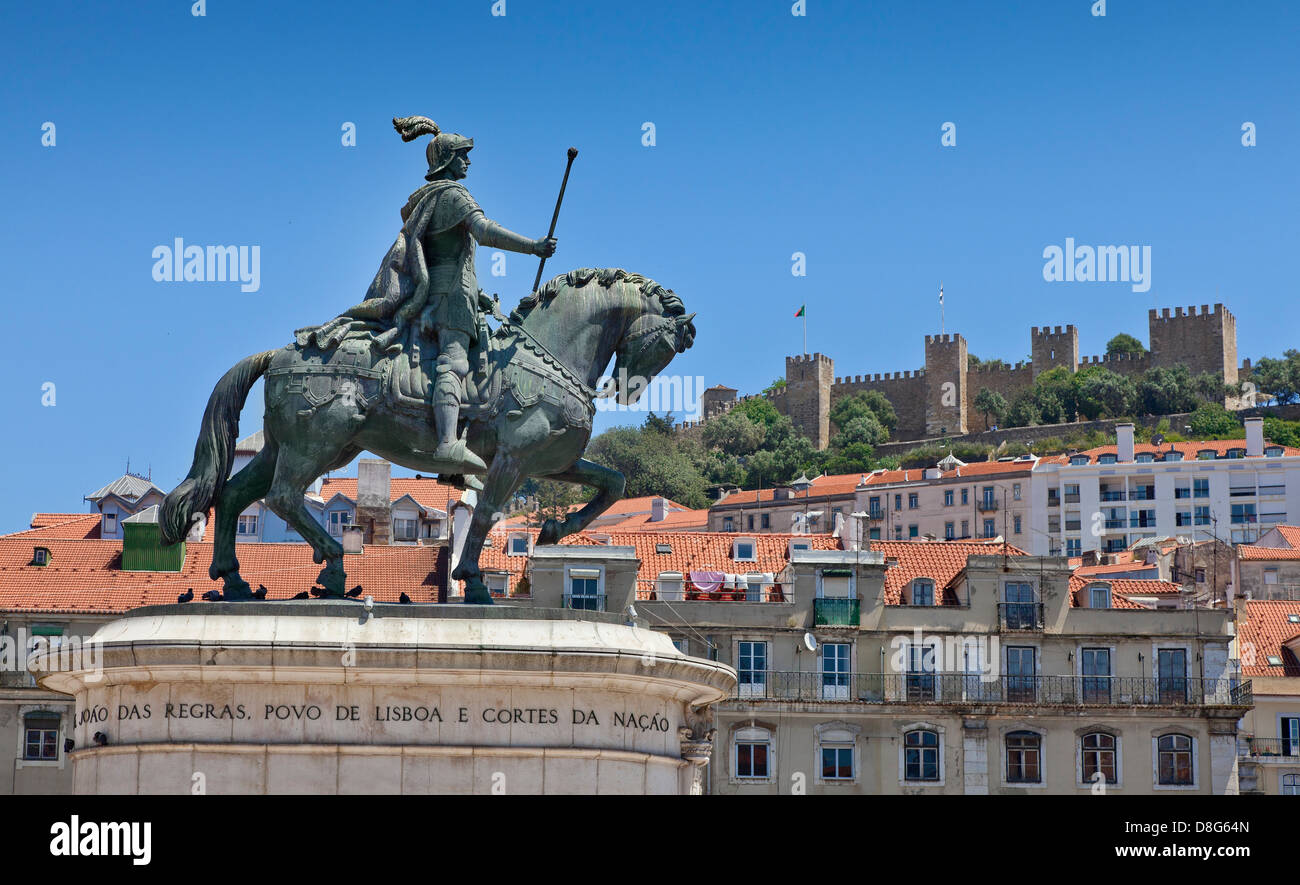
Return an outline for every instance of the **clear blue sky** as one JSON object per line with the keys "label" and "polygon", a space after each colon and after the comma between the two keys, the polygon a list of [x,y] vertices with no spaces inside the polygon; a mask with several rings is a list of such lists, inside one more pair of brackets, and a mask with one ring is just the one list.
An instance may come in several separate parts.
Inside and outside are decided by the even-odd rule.
{"label": "clear blue sky", "polygon": [[[477,140],[468,185],[491,218],[532,237],[545,234],[568,145],[580,147],[548,270],[621,265],[672,286],[699,315],[697,344],[673,369],[752,393],[783,373],[783,357],[801,349],[797,306],[807,302],[809,348],[834,355],[838,375],[918,368],[925,335],[938,331],[937,283],[946,286],[948,331],[961,331],[980,357],[1025,358],[1031,325],[1077,323],[1084,355],[1101,352],[1110,335],[1127,330],[1145,341],[1147,308],[1224,301],[1237,315],[1241,356],[1276,354],[1297,343],[1300,312],[1292,267],[1297,235],[1297,5],[1286,0],[1110,0],[1105,19],[1090,15],[1091,0],[892,2],[807,0],[807,17],[792,17],[789,0],[615,2],[508,0],[505,18],[491,16],[492,2],[269,3],[210,0],[203,19],[183,0],[105,4],[50,0],[0,7],[0,160],[6,342],[0,531],[22,529],[33,511],[84,510],[83,495],[121,474],[127,460],[168,489],[187,471],[199,417],[214,382],[239,357],[286,343],[295,327],[324,320],[359,299],[399,227],[398,210],[424,174],[422,146],[403,145],[388,125],[394,115],[424,114]],[[1069,236],[1081,243],[1151,245],[1153,287],[1138,295],[1125,283],[1044,283],[1042,249]],[[190,243],[261,246],[261,291],[242,294],[237,283],[154,283],[152,249],[179,236]],[[481,249],[480,283],[512,303],[530,287],[536,260],[512,255],[505,280],[492,277]],[[260,386],[246,409],[243,433],[261,426]],[[1242,122],[1258,125],[1258,147],[1241,147]],[[808,276],[791,276],[792,252],[807,253]],[[939,146],[944,122],[957,123],[957,147]],[[340,146],[342,124],[356,123],[357,147]],[[657,125],[657,146],[642,147],[642,123]],[[56,406],[41,406],[43,382],[56,383]],[[56,147],[41,146],[44,122],[56,123]]]}

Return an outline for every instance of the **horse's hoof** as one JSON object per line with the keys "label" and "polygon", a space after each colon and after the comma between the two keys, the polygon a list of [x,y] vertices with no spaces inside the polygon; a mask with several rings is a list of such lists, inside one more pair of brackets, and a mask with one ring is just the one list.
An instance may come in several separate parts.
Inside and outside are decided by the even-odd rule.
{"label": "horse's hoof", "polygon": [[486,585],[480,580],[472,580],[466,582],[465,594],[464,599],[465,604],[474,605],[493,605],[493,599]]}
{"label": "horse's hoof", "polygon": [[557,543],[559,539],[559,523],[553,519],[547,519],[543,525],[537,540],[537,545],[552,545]]}

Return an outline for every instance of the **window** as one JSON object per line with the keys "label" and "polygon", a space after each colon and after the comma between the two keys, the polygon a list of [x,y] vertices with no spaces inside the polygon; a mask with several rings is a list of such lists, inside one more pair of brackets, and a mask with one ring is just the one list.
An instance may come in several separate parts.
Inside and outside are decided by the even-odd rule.
{"label": "window", "polygon": [[1215,450],[1209,449],[1198,450],[1196,458],[1199,460],[1213,460],[1216,458],[1216,454]]}
{"label": "window", "polygon": [[820,647],[820,653],[822,688],[822,699],[827,700],[849,700],[849,682],[851,647],[849,643],[823,643]]}
{"label": "window", "polygon": [[1018,514],[1013,516],[1013,529],[1015,534],[1022,534],[1022,516]]}
{"label": "window", "polygon": [[1021,500],[1022,495],[1021,492],[1021,483],[1013,483],[1013,500]]}
{"label": "window", "polygon": [[1157,766],[1158,776],[1158,784],[1164,786],[1190,786],[1194,784],[1192,753],[1193,738],[1182,734],[1164,735],[1157,739],[1158,762]]}
{"label": "window", "polygon": [[1117,456],[1112,453],[1106,453],[1098,456],[1097,461],[1098,464],[1115,464],[1117,461]]}
{"label": "window", "polygon": [[770,528],[770,514],[766,513],[760,514],[760,524],[761,528],[766,530]]}
{"label": "window", "polygon": [[1037,649],[1033,647],[1007,647],[1006,652],[1006,663],[1005,692],[1007,701],[1014,703],[1033,703],[1036,698],[1036,659]]}
{"label": "window", "polygon": [[112,534],[116,532],[117,520],[117,514],[114,512],[103,513],[103,532],[106,534]]}
{"label": "window", "polygon": [[894,530],[895,540],[902,540],[903,536],[903,526],[899,525],[895,525]]}
{"label": "window", "polygon": [[1033,732],[1019,731],[1008,734],[1006,738],[1006,782],[1011,783],[1041,783],[1040,755],[1041,751],[1041,736]]}
{"label": "window", "polygon": [[417,539],[418,533],[419,522],[417,518],[399,518],[393,520],[393,536],[395,540],[406,541],[413,541]]}
{"label": "window", "polygon": [[1264,568],[1263,579],[1264,584],[1269,585],[1276,585],[1278,582],[1278,570],[1276,567]]}
{"label": "window", "polygon": [[1089,607],[1096,609],[1107,609],[1111,608],[1111,591],[1109,587],[1105,586],[1094,586],[1089,589]]}
{"label": "window", "polygon": [[894,499],[894,510],[899,512],[902,508],[902,497],[901,493],[899,494],[895,494]]}
{"label": "window", "polygon": [[600,591],[600,571],[595,569],[585,569],[571,568],[569,572],[569,591],[566,608],[599,611],[604,609],[604,598]]}
{"label": "window", "polygon": [[927,730],[914,730],[904,734],[904,779],[908,781],[939,781],[939,735],[935,732]]}
{"label": "window", "polygon": [[48,564],[50,557],[50,552],[48,548],[42,547],[35,547],[32,563],[38,566],[43,566]]}
{"label": "window", "polygon": [[1070,457],[1070,464],[1076,466],[1086,465],[1090,463],[1090,457],[1086,455],[1076,455]]}
{"label": "window", "polygon": [[770,733],[764,729],[754,728],[746,728],[737,732],[735,742],[734,770],[736,779],[768,779],[771,775],[771,744]]}
{"label": "window", "polygon": [[754,529],[754,518],[752,514],[747,516],[747,530],[752,532]]}
{"label": "window", "polygon": [[1109,648],[1086,648],[1081,650],[1080,664],[1081,682],[1084,703],[1110,704],[1111,700],[1111,654]]}
{"label": "window", "polygon": [[881,518],[882,509],[881,508],[881,499],[879,495],[869,497],[868,508],[868,512],[871,518]]}
{"label": "window", "polygon": [[508,552],[509,556],[527,556],[529,552],[529,537],[525,535],[515,535],[510,537],[509,541]]}
{"label": "window", "polygon": [[954,491],[950,489],[944,491],[943,500],[944,506],[953,506],[954,502]]}
{"label": "window", "polygon": [[1079,484],[1066,484],[1064,487],[1064,499],[1065,503],[1078,503],[1080,499],[1080,488]]}
{"label": "window", "polygon": [[731,516],[725,516],[723,519],[723,531],[729,533],[734,531],[734,518]]}
{"label": "window", "polygon": [[1280,457],[1283,455],[1284,451],[1283,447],[1279,446],[1269,446],[1265,448],[1264,453],[1266,457]]}
{"label": "window", "polygon": [[1231,524],[1253,524],[1257,522],[1256,504],[1231,504]]}
{"label": "window", "polygon": [[995,520],[992,518],[985,518],[983,521],[983,538],[991,538],[995,536],[996,532]]}
{"label": "window", "polygon": [[1154,453],[1149,452],[1143,452],[1136,455],[1135,460],[1138,463],[1152,463],[1155,459]]}
{"label": "window", "polygon": [[931,579],[919,578],[913,581],[911,587],[911,604],[922,606],[934,606],[934,583]]}
{"label": "window", "polygon": [[345,526],[351,525],[352,521],[351,514],[346,511],[336,511],[330,511],[329,518],[329,531],[332,536],[341,537]]}
{"label": "window", "polygon": [[825,781],[845,781],[854,779],[854,757],[855,735],[846,729],[829,729],[819,734],[819,743],[821,767],[821,778]]}
{"label": "window", "polygon": [[961,520],[961,537],[965,538],[969,536],[969,520]]}
{"label": "window", "polygon": [[655,551],[657,555],[665,555],[673,553],[671,544],[665,543],[659,543],[655,545]]}
{"label": "window", "polygon": [[1081,539],[1077,538],[1067,538],[1065,542],[1066,548],[1066,554],[1069,558],[1081,555]]}
{"label": "window", "polygon": [[1163,648],[1157,650],[1157,687],[1161,704],[1185,703],[1187,699],[1187,650],[1182,648]]}
{"label": "window", "polygon": [[919,538],[919,525],[915,524],[908,525],[908,539]]}
{"label": "window", "polygon": [[1174,495],[1175,499],[1185,499],[1191,497],[1191,487],[1187,485],[1179,485],[1174,487]]}
{"label": "window", "polygon": [[656,584],[656,596],[658,600],[675,601],[681,601],[684,597],[684,575],[679,572],[664,572],[659,574]]}
{"label": "window", "polygon": [[966,506],[969,502],[969,497],[967,488],[961,488],[961,504]]}
{"label": "window", "polygon": [[908,498],[908,509],[917,509],[919,506],[919,493],[909,493]]}
{"label": "window", "polygon": [[1282,748],[1282,755],[1287,756],[1300,756],[1300,717],[1280,717],[1280,725]]}
{"label": "window", "polygon": [[1206,575],[1206,568],[1195,568],[1195,582],[1199,584],[1201,583],[1205,583]]}
{"label": "window", "polygon": [[766,695],[768,650],[768,643],[764,641],[739,641],[738,645],[737,666],[739,696],[761,696]]}
{"label": "window", "polygon": [[509,577],[508,573],[484,573],[483,578],[488,588],[490,595],[497,597],[504,597],[508,595],[508,587]]}
{"label": "window", "polygon": [[756,561],[756,542],[751,539],[742,539],[735,542],[733,549],[733,559],[737,561]]}
{"label": "window", "polygon": [[1183,453],[1176,450],[1171,450],[1164,453],[1164,460],[1168,462],[1183,461]]}
{"label": "window", "polygon": [[906,647],[907,674],[905,683],[907,700],[912,701],[934,700],[936,684],[935,675],[935,648],[928,644],[909,643]]}
{"label": "window", "polygon": [[1188,526],[1192,524],[1192,515],[1190,511],[1177,511],[1175,514],[1175,525],[1179,527]]}
{"label": "window", "polygon": [[949,521],[944,523],[944,536],[945,540],[955,540],[955,528],[953,522]]}
{"label": "window", "polygon": [[32,761],[50,761],[58,759],[59,747],[60,716],[56,713],[46,712],[39,712],[26,715],[24,719],[24,759]]}
{"label": "window", "polygon": [[881,540],[881,530],[878,528],[870,528],[869,531],[869,540]]}
{"label": "window", "polygon": [[1196,506],[1194,509],[1194,521],[1195,525],[1209,525],[1211,522],[1211,508],[1208,506]]}
{"label": "window", "polygon": [[1197,478],[1193,480],[1193,498],[1209,498],[1209,482],[1208,478]]}
{"label": "window", "polygon": [[1118,784],[1116,757],[1116,739],[1113,735],[1105,733],[1091,733],[1083,736],[1081,750],[1082,764],[1081,781],[1086,784],[1097,783],[1103,779],[1106,784]]}
{"label": "window", "polygon": [[1281,795],[1300,796],[1300,774],[1287,774],[1282,777],[1281,782]]}

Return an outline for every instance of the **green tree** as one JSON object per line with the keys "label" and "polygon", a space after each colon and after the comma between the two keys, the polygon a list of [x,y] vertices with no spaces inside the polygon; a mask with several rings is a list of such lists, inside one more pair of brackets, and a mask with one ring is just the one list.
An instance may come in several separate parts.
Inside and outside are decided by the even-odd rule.
{"label": "green tree", "polygon": [[1242,425],[1232,413],[1228,412],[1221,403],[1203,403],[1195,411],[1188,422],[1194,439],[1235,438],[1242,430]]}
{"label": "green tree", "polygon": [[649,412],[643,425],[645,430],[662,435],[672,435],[675,431],[675,427],[670,414],[660,417],[653,412]]}
{"label": "green tree", "polygon": [[1034,400],[1043,424],[1054,424],[1074,420],[1077,409],[1075,401],[1075,373],[1064,367],[1059,366],[1042,373],[1035,379],[1033,387]]}
{"label": "green tree", "polygon": [[860,391],[835,401],[830,410],[829,418],[841,432],[856,419],[870,414],[879,425],[885,429],[886,437],[894,431],[897,426],[897,417],[894,407],[884,395],[878,391]]}
{"label": "green tree", "polygon": [[1273,399],[1278,404],[1285,404],[1300,396],[1300,350],[1290,349],[1285,351],[1282,359],[1263,357],[1255,364],[1252,373],[1252,380],[1258,392]]}
{"label": "green tree", "polygon": [[746,415],[756,424],[762,425],[768,431],[779,422],[782,416],[768,399],[760,397],[753,397],[740,401],[731,411],[740,412]]}
{"label": "green tree", "polygon": [[974,408],[983,414],[986,426],[1002,423],[1008,412],[1010,407],[1003,395],[986,387],[981,387],[974,400]]}
{"label": "green tree", "polygon": [[714,418],[705,423],[702,434],[703,443],[710,448],[719,450],[727,455],[740,456],[748,455],[758,449],[762,444],[766,435],[766,428],[762,425],[754,423],[745,411],[733,409],[725,414]]}
{"label": "green tree", "polygon": [[576,505],[583,503],[590,498],[592,493],[584,487],[565,482],[531,477],[521,485],[519,494],[533,498],[538,506],[528,515],[528,524],[538,528],[548,519],[563,520]]}
{"label": "green tree", "polygon": [[1145,347],[1137,338],[1126,333],[1119,333],[1107,342],[1106,355],[1123,354],[1143,354],[1147,352]]}
{"label": "green tree", "polygon": [[1011,427],[1026,427],[1033,426],[1043,423],[1033,390],[1028,389],[1022,391],[1013,398],[1007,413],[1006,424]]}
{"label": "green tree", "polygon": [[1264,418],[1264,434],[1266,438],[1275,444],[1294,447],[1300,447],[1300,422],[1294,421],[1287,421],[1270,416]]}
{"label": "green tree", "polygon": [[1077,374],[1075,378],[1075,400],[1079,418],[1087,420],[1096,420],[1103,417],[1114,418],[1132,413],[1138,397],[1136,389],[1132,381],[1101,366],[1090,366]]}
{"label": "green tree", "polygon": [[787,385],[787,380],[784,378],[778,378],[762,391],[765,395],[777,390],[785,388]]}

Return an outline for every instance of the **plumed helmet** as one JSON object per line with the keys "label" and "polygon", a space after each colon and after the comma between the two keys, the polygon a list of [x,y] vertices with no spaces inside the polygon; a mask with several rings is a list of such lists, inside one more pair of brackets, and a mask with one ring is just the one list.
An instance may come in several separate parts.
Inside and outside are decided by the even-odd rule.
{"label": "plumed helmet", "polygon": [[424,116],[414,116],[404,118],[394,118],[393,123],[394,127],[404,141],[409,142],[426,134],[434,136],[426,146],[426,157],[429,167],[425,179],[432,180],[451,160],[457,151],[473,149],[473,139],[454,133],[443,133],[435,122]]}

